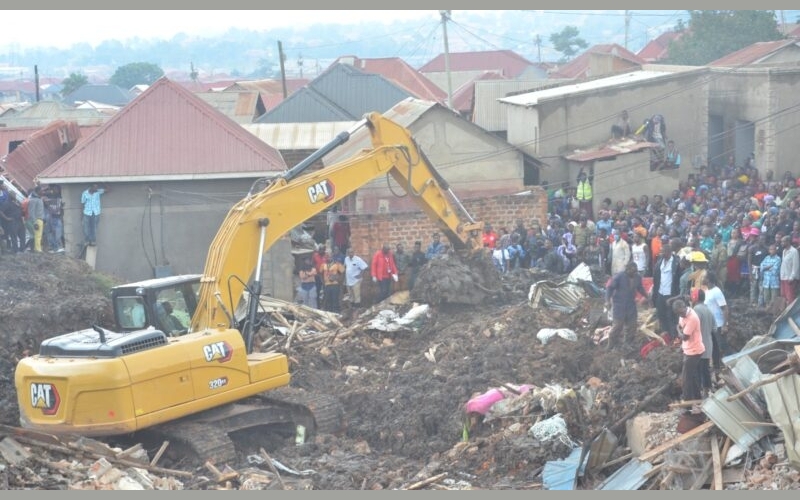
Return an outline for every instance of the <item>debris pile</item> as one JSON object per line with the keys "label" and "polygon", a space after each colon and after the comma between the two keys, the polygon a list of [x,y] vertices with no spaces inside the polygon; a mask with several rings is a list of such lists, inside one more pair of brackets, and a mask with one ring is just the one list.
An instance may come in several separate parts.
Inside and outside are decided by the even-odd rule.
{"label": "debris pile", "polygon": [[[307,442],[288,435],[259,450],[241,450],[235,461],[189,467],[169,455],[170,445],[67,439],[19,430],[13,374],[16,360],[33,351],[44,338],[95,324],[112,328],[107,288],[113,281],[64,256],[24,254],[0,261],[0,307],[12,312],[3,318],[0,382],[0,487],[15,489],[121,488],[186,489],[729,489],[792,489],[800,486],[788,421],[778,412],[779,401],[770,396],[770,388],[795,382],[795,374],[753,389],[732,403],[726,399],[779,372],[797,342],[788,320],[766,333],[764,329],[775,317],[749,313],[745,301],[730,298],[731,322],[728,341],[743,355],[727,358],[724,382],[702,405],[703,414],[686,414],[695,403],[680,404],[681,348],[661,343],[643,352],[651,340],[648,304],[642,304],[640,333],[626,351],[608,351],[594,333],[608,325],[601,294],[604,276],[581,283],[581,300],[557,290],[566,279],[527,269],[500,278],[488,262],[486,269],[447,259],[436,259],[424,270],[412,294],[401,292],[367,309],[339,315],[267,298],[261,304],[278,333],[259,337],[261,349],[283,351],[289,356],[293,389],[336,396],[344,408],[346,428],[337,434],[320,434]],[[529,295],[533,284],[547,281],[554,286],[539,285],[541,299],[532,305]]]}

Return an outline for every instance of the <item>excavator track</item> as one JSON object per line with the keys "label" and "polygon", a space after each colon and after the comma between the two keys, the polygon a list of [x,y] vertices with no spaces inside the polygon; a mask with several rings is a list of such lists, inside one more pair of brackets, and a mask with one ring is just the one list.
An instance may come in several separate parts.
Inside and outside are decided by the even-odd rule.
{"label": "excavator track", "polygon": [[226,463],[231,464],[237,461],[237,448],[245,448],[252,445],[256,438],[262,438],[266,433],[282,431],[284,435],[289,431],[293,436],[298,426],[303,426],[305,442],[322,433],[337,433],[343,430],[344,411],[337,399],[327,395],[314,395],[295,389],[281,388],[234,403],[205,411],[170,423],[159,425],[141,432],[144,439],[155,446],[166,440],[170,442],[168,455],[181,464],[195,466],[210,461],[219,467]]}

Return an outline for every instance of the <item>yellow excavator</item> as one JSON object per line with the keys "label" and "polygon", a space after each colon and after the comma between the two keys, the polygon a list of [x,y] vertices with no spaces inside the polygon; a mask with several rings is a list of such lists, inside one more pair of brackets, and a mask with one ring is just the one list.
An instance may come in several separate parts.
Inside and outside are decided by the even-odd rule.
{"label": "yellow excavator", "polygon": [[[112,295],[116,326],[114,331],[97,326],[43,340],[38,354],[20,360],[14,373],[22,427],[52,433],[91,436],[123,436],[145,429],[159,431],[168,439],[182,443],[200,459],[214,458],[219,463],[236,459],[231,433],[282,423],[304,431],[306,437],[336,427],[341,415],[335,412],[336,402],[304,398],[281,401],[270,397],[271,390],[289,386],[290,374],[286,355],[276,352],[253,352],[254,336],[266,321],[259,300],[262,293],[261,263],[265,251],[290,230],[381,175],[391,175],[436,223],[457,249],[466,247],[469,231],[483,227],[470,216],[412,138],[408,130],[377,113],[372,113],[278,178],[256,181],[246,196],[232,207],[210,246],[203,274],[158,278],[114,287]],[[373,147],[363,150],[350,159],[312,172],[309,167],[348,139],[361,127],[368,127]]]}

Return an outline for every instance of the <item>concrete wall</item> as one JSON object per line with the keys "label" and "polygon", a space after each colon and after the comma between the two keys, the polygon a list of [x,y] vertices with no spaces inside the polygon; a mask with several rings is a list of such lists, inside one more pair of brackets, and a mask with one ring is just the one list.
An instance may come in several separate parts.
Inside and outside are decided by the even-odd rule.
{"label": "concrete wall", "polygon": [[[434,166],[451,185],[454,192],[461,199],[507,193],[523,190],[523,155],[507,143],[487,133],[482,132],[469,122],[456,119],[446,111],[429,112],[413,123],[410,129],[418,144]],[[369,213],[383,213],[416,210],[417,206],[410,197],[402,196],[406,191],[392,179],[388,184],[386,177],[380,177],[359,189],[357,193],[355,211]]]}
{"label": "concrete wall", "polygon": [[[722,70],[714,70],[710,86],[709,113],[722,117],[724,133],[722,142],[725,162],[728,154],[733,154],[737,149],[735,140],[737,123],[744,121],[753,122],[756,164],[760,171],[773,170],[776,178],[780,178],[786,170],[798,175],[800,169],[797,165],[797,145],[800,141],[800,115],[797,111],[797,97],[800,93],[800,68],[790,69],[765,68],[755,69],[744,68],[733,73]],[[742,164],[745,158],[736,157],[737,164]]]}
{"label": "concrete wall", "polygon": [[[508,141],[552,166],[542,174],[542,179],[555,183],[567,181],[574,182],[563,157],[578,149],[588,149],[606,142],[610,137],[610,127],[616,122],[620,111],[628,109],[632,125],[635,129],[647,118],[658,112],[665,117],[668,138],[674,140],[682,156],[684,167],[680,170],[682,179],[692,170],[691,161],[695,155],[705,155],[708,117],[707,72],[702,70],[646,81],[548,99],[532,107],[508,105]],[[602,193],[595,192],[595,197],[603,197]]]}
{"label": "concrete wall", "polygon": [[[97,237],[96,269],[129,282],[155,277],[155,267],[168,265],[172,275],[198,273],[203,271],[209,246],[231,206],[245,195],[253,181],[248,179],[226,180],[146,183],[136,182],[110,184],[108,192],[102,196],[102,210]],[[263,272],[265,292],[289,301],[293,298],[291,244],[287,237],[272,247],[265,260]],[[70,185],[62,184],[62,194],[65,204],[65,234],[67,254],[74,257],[79,256],[83,241],[81,193],[88,187],[82,184]]]}

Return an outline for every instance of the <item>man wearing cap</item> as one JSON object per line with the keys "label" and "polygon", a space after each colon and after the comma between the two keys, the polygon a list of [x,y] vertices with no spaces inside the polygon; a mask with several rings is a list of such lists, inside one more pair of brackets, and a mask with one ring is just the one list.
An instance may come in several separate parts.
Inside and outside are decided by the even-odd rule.
{"label": "man wearing cap", "polygon": [[689,259],[692,264],[693,270],[689,277],[690,289],[699,288],[703,285],[708,269],[708,259],[702,251],[694,251],[690,254]]}
{"label": "man wearing cap", "polygon": [[782,237],[781,242],[783,248],[783,252],[781,257],[780,278],[780,294],[786,301],[787,305],[791,304],[796,297],[796,293],[795,289],[797,281],[800,277],[800,256],[798,256],[798,250],[792,246],[790,237],[787,235]]}

